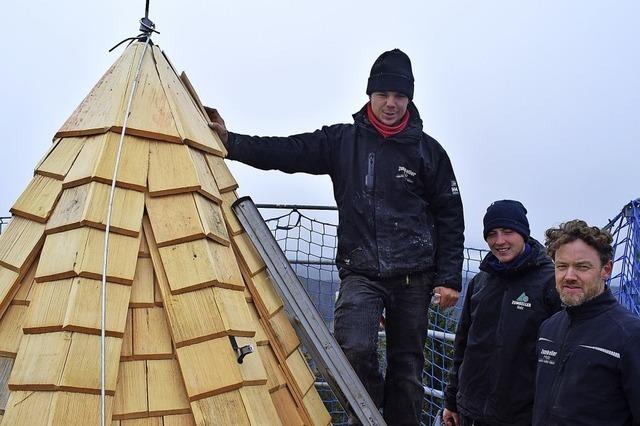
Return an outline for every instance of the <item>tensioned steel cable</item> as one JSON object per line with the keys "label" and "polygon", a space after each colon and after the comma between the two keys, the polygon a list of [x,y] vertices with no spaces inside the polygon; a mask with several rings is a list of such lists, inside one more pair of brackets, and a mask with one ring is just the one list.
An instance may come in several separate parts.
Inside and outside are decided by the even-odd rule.
{"label": "tensioned steel cable", "polygon": [[150,34],[146,39],[142,53],[136,71],[123,122],[111,185],[111,189],[109,199],[105,232],[102,277],[101,300],[101,350],[100,357],[101,379],[101,426],[106,426],[106,358],[105,354],[106,340],[106,280],[109,250],[109,237],[116,182],[122,151],[123,143],[126,131],[133,98],[137,88],[142,65],[150,39]]}

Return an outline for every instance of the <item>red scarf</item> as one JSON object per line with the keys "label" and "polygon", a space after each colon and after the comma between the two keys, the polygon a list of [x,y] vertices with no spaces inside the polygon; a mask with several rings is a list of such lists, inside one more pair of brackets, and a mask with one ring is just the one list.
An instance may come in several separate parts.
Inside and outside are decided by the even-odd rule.
{"label": "red scarf", "polygon": [[399,133],[404,130],[408,123],[410,115],[409,111],[406,112],[400,123],[395,126],[390,126],[386,125],[378,120],[374,114],[372,110],[370,102],[367,106],[367,115],[369,120],[379,133],[385,138],[392,136]]}

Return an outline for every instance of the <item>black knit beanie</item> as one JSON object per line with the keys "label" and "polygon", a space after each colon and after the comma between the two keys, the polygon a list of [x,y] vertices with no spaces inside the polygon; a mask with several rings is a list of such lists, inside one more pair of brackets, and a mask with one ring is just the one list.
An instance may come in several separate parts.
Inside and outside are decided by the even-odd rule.
{"label": "black knit beanie", "polygon": [[373,64],[368,82],[366,94],[370,95],[374,92],[394,91],[404,94],[411,100],[414,93],[414,78],[412,73],[411,62],[409,58],[405,53],[398,49],[394,49],[385,52],[380,55]]}
{"label": "black knit beanie", "polygon": [[526,216],[527,212],[526,208],[519,201],[511,200],[500,200],[492,203],[488,208],[483,220],[484,228],[483,234],[486,241],[489,231],[498,228],[506,228],[511,229],[517,232],[527,241],[530,235],[529,223]]}

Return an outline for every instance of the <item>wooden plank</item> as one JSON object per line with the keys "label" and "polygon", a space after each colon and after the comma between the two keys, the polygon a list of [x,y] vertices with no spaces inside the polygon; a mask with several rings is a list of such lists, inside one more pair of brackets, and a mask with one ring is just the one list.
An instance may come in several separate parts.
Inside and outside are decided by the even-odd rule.
{"label": "wooden plank", "polygon": [[154,274],[152,262],[150,258],[139,257],[137,262],[135,276],[131,288],[131,297],[129,302],[129,306],[134,307],[151,307],[155,306],[154,287]]}
{"label": "wooden plank", "polygon": [[[63,330],[76,331],[97,335],[101,334],[101,311],[102,281],[79,277],[74,279],[69,296],[69,302],[65,316],[63,326]],[[122,338],[126,323],[126,319],[131,291],[132,287],[106,282],[106,335],[109,336]]]}
{"label": "wooden plank", "polygon": [[148,182],[148,189],[151,196],[158,196],[191,192],[200,189],[200,184],[198,180],[196,169],[189,153],[189,148],[184,145],[180,145],[158,142],[150,142]]}
{"label": "wooden plank", "polygon": [[251,316],[252,322],[251,328],[256,331],[254,339],[258,345],[268,344],[269,341],[264,329],[264,327],[259,317],[259,314],[254,304],[250,302],[247,302],[247,307]]}
{"label": "wooden plank", "polygon": [[[179,77],[185,88],[190,96],[196,107],[200,112],[208,125],[211,124],[203,104],[200,99],[195,90],[186,73],[182,71]],[[172,66],[173,70],[177,73],[176,68]],[[168,62],[170,62],[166,55],[165,56]]]}
{"label": "wooden plank", "polygon": [[23,325],[24,333],[31,334],[58,331],[62,331],[69,300],[73,279],[67,279],[63,280],[34,284],[34,292],[32,302],[27,314]]}
{"label": "wooden plank", "polygon": [[63,125],[55,137],[63,137],[104,132],[113,126],[122,123],[126,100],[129,79],[134,75],[138,57],[142,51],[140,44],[134,44],[123,53],[103,76]]}
{"label": "wooden plank", "polygon": [[[53,392],[48,424],[53,425],[78,426],[95,425],[100,423],[101,412],[100,395],[94,395],[71,392]],[[111,416],[113,401],[113,397],[107,395],[106,400],[106,418],[108,423]]]}
{"label": "wooden plank", "polygon": [[220,205],[213,202],[205,198],[198,194],[194,194],[197,210],[206,236],[216,242],[226,246],[230,246],[230,240]]}
{"label": "wooden plank", "polygon": [[287,358],[286,363],[293,376],[295,383],[298,387],[302,395],[305,395],[309,389],[314,383],[315,377],[309,368],[300,350],[296,350]]}
{"label": "wooden plank", "polygon": [[44,239],[44,225],[34,221],[20,217],[14,217],[6,228],[5,228],[0,236],[0,265],[20,273],[24,267],[28,266],[35,257]]}
{"label": "wooden plank", "polygon": [[238,235],[244,232],[242,225],[239,222],[236,216],[231,207],[234,202],[238,199],[237,195],[234,191],[230,191],[222,194],[223,201],[222,205],[223,215],[230,235]]}
{"label": "wooden plank", "polygon": [[133,350],[134,359],[153,359],[170,358],[173,353],[173,349],[171,336],[164,309],[160,307],[154,307],[152,308],[136,308],[132,309],[133,340]]}
{"label": "wooden plank", "polygon": [[315,387],[313,385],[307,392],[303,399],[303,404],[308,413],[310,418],[313,422],[313,426],[326,426],[331,424],[332,419]]}
{"label": "wooden plank", "polygon": [[82,148],[86,139],[83,137],[78,138],[72,137],[57,140],[53,148],[43,161],[35,168],[35,173],[43,176],[47,176],[59,180],[63,180],[73,164]]}
{"label": "wooden plank", "polygon": [[144,234],[141,225],[141,229],[140,232],[142,233],[141,238],[140,248],[138,254],[139,257],[150,258],[150,253],[146,238]]}
{"label": "wooden plank", "polygon": [[214,266],[216,273],[215,285],[219,287],[243,291],[245,287],[244,281],[241,274],[237,259],[231,247],[225,246],[209,240],[207,242],[211,256],[214,261]]}
{"label": "wooden plank", "polygon": [[116,390],[114,398],[113,413],[112,419],[117,420],[146,416],[148,411],[146,361],[127,361],[120,363]]}
{"label": "wooden plank", "polygon": [[248,386],[265,385],[267,382],[267,374],[254,340],[250,338],[242,337],[236,337],[236,340],[239,347],[250,345],[254,348],[254,352],[247,355],[243,358],[243,363],[239,365],[243,381],[243,386]]}
{"label": "wooden plank", "polygon": [[256,250],[246,233],[240,234],[232,237],[234,247],[239,255],[237,256],[250,273],[251,276],[255,276],[260,272],[266,269],[266,265]]}
{"label": "wooden plank", "polygon": [[193,401],[239,388],[242,384],[242,377],[239,366],[236,360],[236,356],[227,337],[222,337],[176,349],[189,400]]}
{"label": "wooden plank", "polygon": [[175,244],[202,239],[205,235],[196,204],[192,193],[174,195],[159,197],[147,197],[146,202],[147,211],[158,247],[163,247]]}
{"label": "wooden plank", "polygon": [[276,343],[281,347],[286,357],[289,357],[293,351],[299,347],[300,342],[293,328],[290,323],[284,310],[282,310],[270,318],[268,322],[274,333],[276,339]]}
{"label": "wooden plank", "polygon": [[7,404],[7,409],[4,414],[2,425],[23,426],[46,425],[50,412],[51,402],[55,393],[53,392],[12,391],[10,394]]}
{"label": "wooden plank", "polygon": [[27,334],[23,335],[12,373],[8,383],[10,391],[23,390],[55,390],[60,379],[71,343],[71,332],[56,332],[41,334]]}
{"label": "wooden plank", "polygon": [[9,307],[0,320],[0,355],[13,357],[17,354],[21,339],[23,335],[22,328],[26,314],[27,306],[19,305],[10,305]]}
{"label": "wooden plank", "polygon": [[[41,282],[79,276],[101,280],[104,251],[104,231],[90,228],[79,228],[58,233],[47,236],[42,252],[36,275],[36,281]],[[107,264],[107,280],[116,283],[130,285],[133,281],[140,239],[112,233],[109,236],[109,256]]]}
{"label": "wooden plank", "polygon": [[156,275],[158,288],[162,296],[163,303],[166,310],[168,319],[172,332],[175,345],[178,347],[224,335],[224,325],[216,304],[213,288],[206,288],[182,294],[175,295],[171,293],[170,285],[163,266],[158,248],[155,244],[154,237],[148,218],[144,216],[143,225]]}
{"label": "wooden plank", "polygon": [[13,367],[14,359],[7,357],[0,357],[0,412],[5,412],[10,393],[8,387],[8,381]]}
{"label": "wooden plank", "polygon": [[133,360],[133,334],[132,313],[132,309],[128,309],[124,334],[122,340],[121,357],[121,361],[128,360]]}
{"label": "wooden plank", "polygon": [[204,118],[190,97],[187,91],[165,57],[157,46],[153,46],[153,51],[157,69],[169,103],[178,131],[184,142],[199,149],[219,155],[225,155],[226,151],[222,143],[215,133],[208,126]]}
{"label": "wooden plank", "polygon": [[14,204],[10,210],[12,214],[36,221],[36,222],[45,223],[51,214],[56,203],[62,191],[62,181],[39,175],[35,175],[25,190]]}
{"label": "wooden plank", "polygon": [[239,291],[219,288],[214,288],[215,300],[225,328],[230,334],[238,336],[253,337],[255,334],[254,324],[243,293]]}
{"label": "wooden plank", "polygon": [[238,184],[226,165],[223,158],[210,154],[206,154],[206,159],[213,174],[217,185],[221,193],[225,193],[236,190],[238,188]]}
{"label": "wooden plank", "polygon": [[[84,226],[90,226],[99,229],[106,229],[108,205],[111,187],[105,184],[93,182],[83,185],[66,189],[46,226],[46,230],[48,234]],[[111,231],[117,233],[137,237],[141,226],[141,220],[144,208],[144,195],[136,191],[119,188],[115,188],[111,222]]]}
{"label": "wooden plank", "polygon": [[245,403],[239,390],[234,390],[229,392],[224,393],[195,401],[191,403],[194,418],[197,425],[223,425],[246,426],[252,426],[245,407]]}
{"label": "wooden plank", "polygon": [[120,426],[163,426],[163,417],[145,417],[143,418],[132,419],[120,420]]}
{"label": "wooden plank", "polygon": [[[120,139],[118,134],[109,132],[102,135],[98,135],[87,139],[79,155],[63,181],[63,189],[84,184],[94,180],[111,186]],[[140,191],[144,191],[146,187],[148,171],[149,140],[128,135],[124,138],[116,183],[118,187]]]}
{"label": "wooden plank", "polygon": [[251,283],[256,293],[253,297],[258,297],[268,313],[268,319],[283,308],[283,302],[282,300],[275,290],[274,286],[266,270],[264,270],[250,278]]}
{"label": "wooden plank", "polygon": [[257,346],[257,349],[263,362],[263,365],[266,371],[267,381],[266,385],[270,392],[272,392],[286,386],[286,380],[275,354],[269,344]]}
{"label": "wooden plank", "polygon": [[0,265],[0,316],[5,312],[19,287],[20,282],[18,273],[5,267]]}
{"label": "wooden plank", "polygon": [[[66,391],[100,394],[101,386],[101,373],[100,362],[101,340],[100,336],[81,333],[72,333],[68,355],[58,383],[59,388]],[[122,340],[114,337],[106,337],[105,344],[105,359],[106,377],[105,390],[107,395],[114,395],[118,373],[119,363]]]}
{"label": "wooden plank", "polygon": [[191,414],[191,408],[189,414],[175,415],[163,416],[163,426],[194,426],[196,425],[193,414]]}
{"label": "wooden plank", "polygon": [[14,304],[22,304],[28,306],[31,299],[33,295],[33,288],[35,281],[35,274],[39,258],[30,263],[28,268],[19,281],[17,292],[15,294],[11,303]]}
{"label": "wooden plank", "polygon": [[154,276],[154,301],[156,306],[164,306],[163,299],[161,292],[158,285],[158,281],[155,275]]}
{"label": "wooden plank", "polygon": [[299,413],[295,402],[288,388],[284,387],[275,391],[276,392],[271,393],[271,397],[280,419],[285,424],[295,426],[302,426],[304,423]]}
{"label": "wooden plank", "polygon": [[245,404],[246,410],[251,423],[251,425],[261,425],[268,426],[286,424],[286,422],[281,422],[273,402],[267,389],[265,386],[246,386],[239,390]]}
{"label": "wooden plank", "polygon": [[187,414],[191,413],[189,402],[179,366],[177,360],[172,359],[166,360],[147,360],[147,369],[148,403],[149,415]]}
{"label": "wooden plank", "polygon": [[219,204],[222,200],[220,192],[216,184],[215,178],[211,171],[203,153],[194,149],[189,149],[192,158],[201,188],[199,191],[203,196]]}

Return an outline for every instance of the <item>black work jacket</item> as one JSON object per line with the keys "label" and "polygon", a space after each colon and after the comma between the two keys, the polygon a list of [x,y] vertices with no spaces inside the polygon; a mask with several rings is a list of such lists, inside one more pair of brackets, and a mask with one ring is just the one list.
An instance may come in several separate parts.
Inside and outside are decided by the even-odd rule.
{"label": "black work jacket", "polygon": [[607,289],[604,293],[579,306],[569,307],[545,321],[540,330],[537,348],[538,367],[536,381],[536,392],[533,424],[541,426],[572,425],[598,426],[611,425],[640,425],[640,319],[623,307]]}
{"label": "black work jacket", "polygon": [[399,134],[386,138],[380,135],[368,120],[365,107],[354,115],[354,124],[338,124],[324,127],[314,132],[284,137],[259,137],[229,133],[228,157],[264,170],[275,169],[288,173],[303,172],[314,174],[328,174],[332,179],[335,198],[339,213],[337,263],[338,267],[376,279],[423,271],[436,271],[435,283],[459,290],[461,286],[461,279],[464,223],[462,205],[457,183],[449,158],[440,144],[422,131],[422,122],[415,107],[411,102],[409,109],[411,115],[407,127]]}
{"label": "black work jacket", "polygon": [[561,309],[561,303],[555,287],[554,268],[552,261],[544,252],[544,248],[531,237],[528,242],[532,249],[525,261],[517,269],[495,270],[491,266],[498,261],[490,252],[480,265],[481,271],[470,282],[466,295],[456,334],[454,360],[445,394],[445,405],[448,409],[489,425],[530,425],[532,417],[536,360],[535,353],[537,333],[542,322]]}

